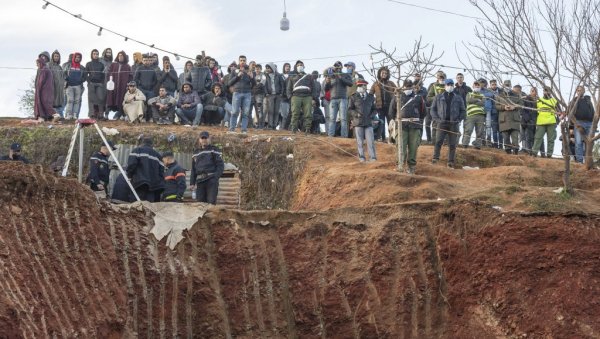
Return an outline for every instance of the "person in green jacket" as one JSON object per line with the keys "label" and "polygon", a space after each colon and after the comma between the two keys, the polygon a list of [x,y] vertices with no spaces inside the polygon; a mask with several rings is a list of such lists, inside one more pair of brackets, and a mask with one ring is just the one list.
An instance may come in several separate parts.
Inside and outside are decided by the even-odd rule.
{"label": "person in green jacket", "polygon": [[485,97],[481,91],[481,85],[477,80],[473,84],[473,91],[466,94],[467,109],[466,118],[464,122],[464,132],[462,142],[462,147],[467,148],[474,128],[476,136],[472,144],[476,149],[480,149],[485,136],[485,129],[486,113],[484,109]]}
{"label": "person in green jacket", "polygon": [[546,86],[543,91],[543,97],[537,99],[537,105],[538,114],[536,122],[536,130],[534,138],[534,143],[532,153],[533,156],[537,156],[545,134],[547,138],[547,150],[546,155],[548,158],[552,157],[555,140],[557,135],[556,128],[557,121],[556,114],[558,110],[558,102],[552,95],[550,87]]}

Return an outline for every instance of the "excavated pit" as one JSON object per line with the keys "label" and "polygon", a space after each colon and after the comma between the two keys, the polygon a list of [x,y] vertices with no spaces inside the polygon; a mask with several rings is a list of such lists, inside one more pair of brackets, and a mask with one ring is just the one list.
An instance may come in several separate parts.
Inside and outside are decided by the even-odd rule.
{"label": "excavated pit", "polygon": [[482,203],[451,200],[328,209],[320,211],[235,211],[213,207],[191,227],[173,251],[149,233],[153,225],[151,212],[138,205],[116,207],[96,200],[90,190],[71,179],[58,178],[40,167],[0,161],[0,335],[9,338],[77,337],[92,338],[282,338],[547,338],[598,337],[600,333],[600,274],[599,261],[600,217],[594,214],[564,214],[503,212]]}

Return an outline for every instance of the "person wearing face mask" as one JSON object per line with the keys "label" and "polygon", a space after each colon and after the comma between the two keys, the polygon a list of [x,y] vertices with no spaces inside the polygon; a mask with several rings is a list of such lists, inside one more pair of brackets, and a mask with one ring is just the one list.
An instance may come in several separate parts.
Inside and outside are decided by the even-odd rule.
{"label": "person wearing face mask", "polygon": [[466,117],[463,128],[464,132],[462,142],[462,147],[467,148],[474,128],[476,136],[472,144],[476,149],[480,149],[485,136],[485,124],[486,114],[484,110],[485,97],[481,92],[481,86],[479,82],[475,81],[473,84],[472,92],[469,92],[466,97],[467,102]]}
{"label": "person wearing face mask", "polygon": [[[417,162],[417,150],[421,142],[422,136],[422,125],[426,115],[426,108],[424,96],[414,90],[414,83],[410,80],[405,80],[400,95],[400,106],[402,109],[400,115],[400,119],[402,126],[402,138],[403,156],[402,163],[407,163],[408,167],[407,174],[414,174]],[[396,97],[395,95],[390,104],[389,116],[391,120],[396,119],[397,113],[397,108]],[[395,124],[392,120],[390,124]]]}
{"label": "person wearing face mask", "polygon": [[287,83],[287,89],[286,93],[291,102],[292,110],[291,127],[293,134],[298,130],[300,117],[303,116],[304,120],[303,127],[306,134],[310,133],[310,129],[312,124],[312,101],[318,101],[319,94],[314,85],[315,83],[311,75],[306,73],[304,69],[304,65],[302,61],[298,60],[294,67],[294,73],[290,75],[289,80]]}
{"label": "person wearing face mask", "polygon": [[351,61],[344,64],[345,70],[343,71],[347,74],[349,74],[352,80],[353,85],[347,88],[347,96],[348,98],[353,94],[356,92],[357,86],[355,85],[357,81],[364,78],[361,74],[356,71],[356,64]]}
{"label": "person wearing face mask", "polygon": [[435,144],[436,141],[437,129],[436,123],[432,116],[430,112],[431,106],[435,98],[440,94],[444,93],[445,89],[445,84],[446,74],[441,70],[436,73],[436,82],[430,84],[427,90],[427,101],[428,111],[427,115],[425,119],[425,130],[426,134],[427,142]]}
{"label": "person wearing face mask", "polygon": [[455,92],[454,81],[451,79],[446,79],[444,83],[445,85],[445,91],[439,94],[433,99],[430,112],[438,130],[436,137],[432,162],[434,164],[439,162],[441,148],[446,137],[448,137],[448,146],[449,150],[447,167],[454,168],[456,148],[460,131],[459,128],[460,122],[465,119],[466,113],[464,102],[459,94]]}
{"label": "person wearing face mask", "polygon": [[349,114],[352,120],[352,126],[354,126],[354,134],[357,142],[358,152],[360,162],[365,162],[366,158],[364,152],[363,144],[366,139],[369,154],[370,158],[369,162],[373,162],[377,160],[376,152],[374,142],[374,133],[372,123],[373,118],[376,114],[375,97],[371,94],[367,94],[366,88],[368,83],[365,79],[360,79],[356,82],[357,90],[349,99]]}
{"label": "person wearing face mask", "polygon": [[543,97],[537,99],[537,105],[538,115],[536,123],[536,130],[534,140],[534,144],[532,152],[532,156],[537,156],[545,134],[547,139],[547,148],[546,157],[551,158],[553,153],[555,140],[557,135],[556,128],[557,121],[556,114],[559,108],[557,99],[552,96],[552,89],[546,85],[543,90]]}
{"label": "person wearing face mask", "polygon": [[521,112],[524,102],[520,95],[511,90],[511,81],[506,79],[503,83],[504,87],[502,92],[496,96],[496,108],[499,113],[499,129],[502,134],[506,153],[509,154],[513,153],[518,155],[519,147],[519,138],[521,123]]}

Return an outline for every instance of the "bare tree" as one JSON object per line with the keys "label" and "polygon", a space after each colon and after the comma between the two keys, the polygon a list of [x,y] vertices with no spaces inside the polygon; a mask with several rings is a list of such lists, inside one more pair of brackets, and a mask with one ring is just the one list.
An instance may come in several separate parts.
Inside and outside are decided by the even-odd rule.
{"label": "bare tree", "polygon": [[[387,67],[390,72],[390,78],[395,80],[398,89],[402,88],[403,82],[416,73],[421,73],[423,77],[428,74],[432,74],[435,67],[435,63],[442,57],[443,53],[436,54],[433,45],[424,43],[421,37],[413,43],[412,49],[405,53],[399,52],[396,47],[392,50],[386,49],[381,43],[379,47],[370,46],[373,51],[371,61],[372,63],[371,68],[365,66],[365,69],[370,70],[371,76],[378,82],[377,70],[382,67]],[[396,133],[395,137],[396,141],[397,151],[398,170],[403,173],[404,169],[402,139],[401,108],[400,91],[394,91],[381,84],[383,90],[395,95],[397,107],[396,122]]]}
{"label": "bare tree", "polygon": [[[587,134],[574,117],[570,117],[571,121],[584,137],[585,147],[585,165],[588,170],[593,168],[593,142],[600,139],[600,135],[595,135],[600,115],[600,86],[600,2],[593,0],[578,0],[572,5],[573,19],[565,24],[565,29],[569,32],[562,46],[562,61],[566,68],[591,94],[592,103],[595,108],[592,126]],[[574,98],[570,104],[575,105],[580,98]]]}
{"label": "bare tree", "polygon": [[[565,170],[563,174],[563,186],[569,193],[573,192],[570,180],[569,123],[574,120],[575,106],[569,104],[568,94],[573,93],[577,86],[589,83],[592,65],[591,59],[583,54],[587,53],[573,43],[573,48],[567,48],[568,42],[579,31],[587,32],[587,28],[583,27],[586,21],[577,19],[585,8],[589,8],[595,0],[573,0],[575,4],[567,8],[564,0],[470,0],[471,4],[479,10],[483,17],[475,30],[478,41],[473,47],[473,54],[485,63],[486,67],[493,73],[501,75],[503,69],[524,76],[530,83],[548,87],[562,110],[560,125]],[[579,64],[568,67],[564,64],[568,59],[579,60]]]}

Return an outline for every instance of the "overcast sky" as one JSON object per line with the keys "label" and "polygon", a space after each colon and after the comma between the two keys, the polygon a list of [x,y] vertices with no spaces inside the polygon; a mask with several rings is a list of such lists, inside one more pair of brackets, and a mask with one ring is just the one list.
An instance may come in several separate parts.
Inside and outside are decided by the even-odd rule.
{"label": "overcast sky", "polygon": [[[354,0],[287,0],[287,16],[290,21],[290,30],[286,32],[279,30],[279,22],[283,13],[283,1],[272,0],[236,1],[183,0],[161,1],[136,0],[120,1],[114,0],[92,1],[57,0],[51,2],[102,26],[137,39],[180,54],[193,57],[203,50],[225,66],[242,54],[260,63],[275,61],[280,70],[284,61],[304,60],[307,70],[321,70],[337,61],[354,61],[361,69],[363,63],[369,64],[370,45],[383,45],[404,52],[410,49],[414,40],[422,36],[424,41],[434,44],[437,51],[445,53],[440,64],[461,66],[455,51],[455,45],[462,46],[462,42],[475,42],[474,30],[475,20],[403,5],[385,0],[358,1]],[[0,21],[0,48],[3,52],[0,64],[0,116],[25,116],[18,109],[18,96],[28,85],[29,80],[35,75],[35,60],[40,52],[59,50],[64,61],[71,52],[78,51],[83,54],[85,64],[89,59],[91,50],[111,47],[114,53],[123,49],[131,56],[135,51],[148,52],[149,48],[105,32],[101,36],[97,36],[98,29],[50,6],[42,10],[45,1],[27,0],[4,3]],[[465,0],[429,0],[425,6],[476,16],[478,11]],[[179,72],[185,62],[183,58],[178,63],[171,54],[171,59]],[[446,73],[453,77],[458,70],[446,69]],[[423,4],[420,0],[405,0],[406,3]],[[7,69],[3,67],[20,67],[32,69]],[[87,110],[87,104],[83,104],[82,113]],[[474,80],[467,74],[467,81]],[[161,58],[165,53],[157,52]],[[363,54],[350,57],[341,56]]]}

